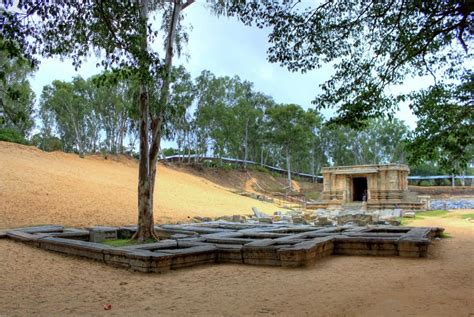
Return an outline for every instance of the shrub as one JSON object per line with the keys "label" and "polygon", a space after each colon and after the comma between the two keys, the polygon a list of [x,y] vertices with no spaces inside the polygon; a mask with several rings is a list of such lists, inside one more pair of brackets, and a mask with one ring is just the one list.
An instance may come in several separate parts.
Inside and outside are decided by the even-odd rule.
{"label": "shrub", "polygon": [[0,131],[0,141],[3,141],[15,143],[27,145],[29,145],[29,143],[21,133],[14,129],[10,128],[1,128]]}
{"label": "shrub", "polygon": [[31,144],[34,145],[44,151],[50,152],[55,151],[63,151],[63,144],[62,140],[54,136],[44,137],[40,134],[36,134],[32,137],[31,142]]}

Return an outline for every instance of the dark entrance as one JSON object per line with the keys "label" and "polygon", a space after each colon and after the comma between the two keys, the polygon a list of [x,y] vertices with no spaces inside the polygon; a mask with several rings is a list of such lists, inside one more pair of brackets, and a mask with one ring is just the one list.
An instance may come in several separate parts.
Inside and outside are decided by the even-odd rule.
{"label": "dark entrance", "polygon": [[363,201],[363,197],[367,190],[367,178],[365,177],[357,177],[353,178],[353,201]]}

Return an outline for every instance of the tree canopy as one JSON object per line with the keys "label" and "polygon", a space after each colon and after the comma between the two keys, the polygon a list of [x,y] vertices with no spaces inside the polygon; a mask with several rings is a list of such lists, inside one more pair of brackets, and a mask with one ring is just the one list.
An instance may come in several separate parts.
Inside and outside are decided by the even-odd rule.
{"label": "tree canopy", "polygon": [[308,71],[319,67],[325,63],[331,63],[335,71],[331,78],[321,86],[323,93],[315,97],[314,104],[320,108],[337,108],[337,115],[332,121],[356,127],[362,126],[367,118],[376,117],[394,110],[403,96],[392,96],[388,90],[389,86],[403,83],[404,79],[411,75],[417,76],[431,74],[439,81],[443,78],[458,78],[467,66],[463,62],[472,56],[469,49],[474,33],[473,13],[474,3],[466,0],[446,1],[402,1],[328,0],[309,7],[299,1],[249,1],[234,5],[229,12],[238,16],[243,22],[261,27],[270,27],[268,58],[272,62],[279,63],[292,71]]}
{"label": "tree canopy", "polygon": [[445,171],[453,174],[462,172],[466,169],[467,165],[474,157],[474,82],[474,75],[471,71],[463,79],[462,83],[458,85],[454,84],[436,85],[417,93],[413,93],[413,100],[411,107],[418,118],[418,124],[411,136],[408,148],[410,155],[409,159],[412,164],[419,164],[426,160],[438,162]]}

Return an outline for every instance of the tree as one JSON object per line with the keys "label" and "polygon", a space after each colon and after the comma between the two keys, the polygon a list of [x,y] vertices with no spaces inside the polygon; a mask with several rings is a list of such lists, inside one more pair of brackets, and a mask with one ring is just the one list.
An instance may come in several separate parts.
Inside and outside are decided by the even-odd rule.
{"label": "tree", "polygon": [[351,165],[370,164],[403,163],[405,160],[405,140],[408,134],[408,128],[404,123],[396,119],[381,118],[368,120],[363,129],[354,129],[346,126],[332,125],[322,132],[327,134],[328,144],[328,154],[334,165]]}
{"label": "tree", "polygon": [[229,9],[229,13],[236,15],[247,24],[255,23],[260,27],[272,27],[269,39],[271,46],[268,51],[268,57],[271,62],[279,63],[292,71],[308,71],[319,67],[325,63],[334,63],[335,72],[327,82],[322,85],[323,93],[313,100],[317,107],[321,108],[336,107],[338,115],[330,121],[357,127],[363,126],[368,118],[383,116],[388,110],[392,111],[397,108],[399,99],[389,95],[388,86],[399,84],[408,76],[432,75],[438,80],[442,78],[456,78],[464,69],[470,67],[462,62],[470,59],[471,55],[468,50],[474,35],[474,24],[473,20],[474,2],[465,0],[443,1],[397,1],[327,0],[309,7],[302,2],[290,1],[249,1],[236,3]]}
{"label": "tree", "polygon": [[461,84],[436,85],[417,93],[413,94],[413,101],[410,106],[419,119],[415,130],[410,137],[408,147],[410,154],[409,161],[413,164],[420,164],[425,160],[436,162],[445,171],[454,175],[465,171],[474,154],[474,137],[473,133],[474,127],[474,101],[473,97],[474,85],[474,74],[470,72],[464,76]]}
{"label": "tree", "polygon": [[28,78],[33,70],[24,58],[20,56],[13,58],[8,58],[8,53],[4,47],[4,42],[0,39],[0,129],[11,129],[13,133],[18,133],[20,138],[25,139],[34,125],[33,115],[35,110],[33,109],[35,96],[30,86]]}
{"label": "tree", "polygon": [[[9,10],[13,5],[11,1],[4,1],[1,10],[2,27],[0,33],[6,43],[11,57],[21,52],[34,63],[38,56],[69,56],[76,67],[80,67],[84,58],[93,51],[102,55],[101,66],[114,71],[119,76],[135,77],[139,83],[139,96],[137,103],[139,118],[140,144],[140,154],[138,192],[138,228],[134,237],[140,241],[156,237],[154,230],[153,207],[153,198],[157,161],[165,110],[168,104],[170,76],[176,41],[187,38],[179,34],[181,13],[193,0],[185,2],[178,0],[167,2],[156,2],[147,0],[108,2],[99,1],[83,2],[58,1],[47,2],[30,0],[17,2],[15,10]],[[163,14],[163,28],[166,34],[164,59],[152,50],[148,44],[156,39],[158,32],[152,30],[152,26],[149,22],[149,10],[161,10]],[[150,111],[149,88],[155,78],[161,78],[160,93],[155,113]]]}
{"label": "tree", "polygon": [[269,140],[274,144],[280,147],[286,159],[286,164],[288,179],[288,186],[291,191],[293,188],[291,178],[292,156],[295,152],[308,149],[311,138],[312,127],[315,125],[315,117],[309,113],[305,112],[300,106],[292,104],[286,105],[278,105],[271,107],[266,110],[266,114],[268,117],[268,129],[267,131]]}
{"label": "tree", "polygon": [[64,141],[65,151],[76,151],[82,156],[91,150],[91,143],[98,143],[95,139],[91,142],[90,135],[95,136],[95,132],[90,132],[91,127],[88,118],[93,112],[88,101],[85,97],[83,90],[86,83],[83,78],[77,77],[70,83],[59,81],[55,81],[50,85],[44,87],[41,97],[40,106],[40,112],[46,117],[52,117],[61,139]]}

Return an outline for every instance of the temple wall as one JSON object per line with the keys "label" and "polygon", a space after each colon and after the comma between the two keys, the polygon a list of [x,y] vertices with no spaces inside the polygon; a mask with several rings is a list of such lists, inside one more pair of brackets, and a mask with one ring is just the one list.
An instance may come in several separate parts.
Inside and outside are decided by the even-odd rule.
{"label": "temple wall", "polygon": [[368,200],[367,204],[396,205],[402,201],[406,196],[405,194],[408,189],[408,183],[407,178],[409,171],[408,166],[400,164],[387,164],[383,165],[368,165],[350,166],[323,168],[323,200],[330,201],[332,205],[337,204],[341,205],[353,201],[353,178],[358,177],[366,177],[367,181]]}

